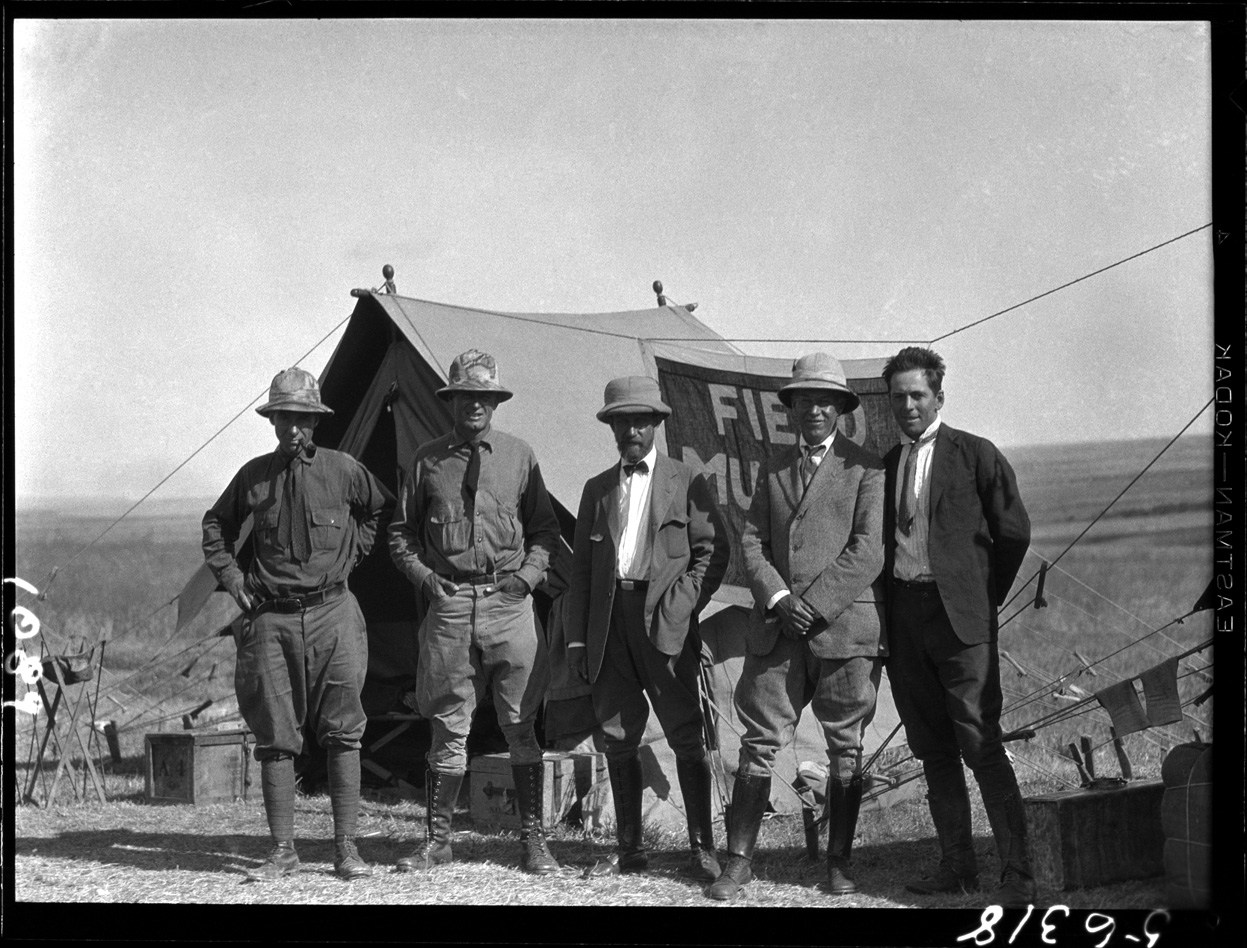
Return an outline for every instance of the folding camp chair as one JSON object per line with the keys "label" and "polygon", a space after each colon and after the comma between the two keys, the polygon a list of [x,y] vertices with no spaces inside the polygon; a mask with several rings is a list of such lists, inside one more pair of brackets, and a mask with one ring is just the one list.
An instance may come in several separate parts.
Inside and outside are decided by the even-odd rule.
{"label": "folding camp chair", "polygon": [[[88,778],[101,803],[106,801],[104,784],[92,758],[90,743],[95,739],[97,755],[99,742],[93,729],[97,694],[92,694],[90,684],[96,678],[93,663],[95,651],[94,646],[87,652],[46,657],[42,664],[43,675],[36,685],[46,714],[42,721],[36,718],[34,739],[39,743],[38,754],[34,761],[24,794],[25,802],[33,802],[37,785],[46,789],[43,802],[45,806],[54,802],[62,777],[66,776],[77,802],[86,801]],[[59,759],[49,790],[46,785],[45,758],[50,743]],[[82,755],[83,779],[79,789],[77,772],[71,760],[71,741],[75,741]],[[45,682],[56,686],[55,694],[50,700]],[[80,717],[84,704],[88,713],[80,722]],[[42,738],[38,734],[41,724],[43,729]],[[85,741],[82,731],[89,732]],[[67,715],[63,705],[69,705]]]}
{"label": "folding camp chair", "polygon": [[408,731],[414,724],[422,719],[418,713],[387,712],[382,714],[368,716],[368,722],[391,726],[378,738],[362,746],[360,758],[362,767],[383,780],[389,785],[396,787],[404,796],[413,796],[418,791],[423,792],[423,787],[416,787],[397,775],[375,759],[375,755],[388,744]]}

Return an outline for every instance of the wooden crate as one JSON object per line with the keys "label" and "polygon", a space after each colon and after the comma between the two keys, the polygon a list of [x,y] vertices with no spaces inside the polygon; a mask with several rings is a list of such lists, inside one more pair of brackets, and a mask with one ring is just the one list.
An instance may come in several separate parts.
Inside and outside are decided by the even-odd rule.
{"label": "wooden crate", "polygon": [[[606,777],[605,755],[593,753],[569,753],[546,751],[543,756],[542,805],[543,825],[548,829],[565,819],[594,783]],[[482,825],[519,830],[520,820],[509,753],[477,756],[470,761],[471,816],[474,822]]]}
{"label": "wooden crate", "polygon": [[146,799],[148,803],[187,803],[195,805],[248,799],[251,783],[250,751],[252,735],[244,730],[233,731],[152,733],[145,736],[146,760]]}
{"label": "wooden crate", "polygon": [[1033,872],[1039,886],[1060,890],[1100,885],[1121,880],[1149,878],[1163,873],[1164,836],[1161,824],[1162,780],[1136,781],[1117,788],[1057,792],[1024,799]]}

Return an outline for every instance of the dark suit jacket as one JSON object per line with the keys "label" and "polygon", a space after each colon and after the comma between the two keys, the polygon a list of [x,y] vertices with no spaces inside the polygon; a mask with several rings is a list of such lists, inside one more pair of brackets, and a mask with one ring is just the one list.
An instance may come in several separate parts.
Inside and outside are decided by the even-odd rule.
{"label": "dark suit jacket", "polygon": [[[691,626],[724,578],[730,553],[726,532],[703,475],[660,453],[653,470],[649,513],[651,546],[650,579],[644,613],[650,640],[661,653],[674,656],[682,651]],[[577,516],[568,607],[564,618],[567,643],[585,642],[590,682],[597,680],[609,628],[616,583],[620,463],[615,464],[586,482]]]}
{"label": "dark suit jacket", "polygon": [[823,617],[808,637],[812,653],[821,658],[836,659],[887,654],[883,623],[883,591],[877,582],[884,559],[881,540],[884,486],[882,463],[876,456],[838,432],[804,495],[800,475],[802,455],[799,445],[781,451],[761,465],[741,541],[747,578],[755,603],[745,637],[751,654],[769,655],[780,634],[776,623],[766,621],[765,606],[775,593],[785,588],[805,599]]}
{"label": "dark suit jacket", "polygon": [[[978,644],[994,640],[998,630],[997,610],[1004,602],[1022,564],[1030,539],[1030,522],[1017,488],[1014,472],[1000,451],[989,440],[942,424],[936,436],[930,476],[930,526],[927,553],[944,608],[958,637],[967,644]],[[886,556],[884,576],[890,595],[896,546],[896,495],[901,445],[897,445],[885,456],[886,498],[883,524]]]}

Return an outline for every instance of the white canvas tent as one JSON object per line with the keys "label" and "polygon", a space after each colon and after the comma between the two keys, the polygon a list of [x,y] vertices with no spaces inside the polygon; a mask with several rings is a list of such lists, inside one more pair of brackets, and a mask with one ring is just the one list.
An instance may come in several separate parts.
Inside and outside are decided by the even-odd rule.
{"label": "white canvas tent", "polygon": [[[495,415],[495,426],[519,436],[533,446],[558,514],[566,545],[572,541],[574,514],[584,482],[616,459],[609,431],[595,417],[606,381],[626,373],[668,379],[658,368],[682,365],[772,377],[774,390],[790,372],[790,361],[746,357],[680,306],[592,315],[506,313],[448,305],[381,293],[362,292],[342,338],[320,378],[323,400],[336,411],[317,428],[317,442],[355,455],[392,490],[420,444],[450,429],[447,406],[435,396],[455,355],[475,346],[490,352],[498,359],[501,381],[515,394]],[[410,687],[415,672],[417,616],[414,592],[390,562],[382,541],[350,578],[368,623],[370,655],[366,703],[393,701]],[[726,585],[703,617],[702,636],[710,665],[711,700],[723,717],[718,730],[727,771],[735,770],[739,730],[731,700],[743,656],[743,626],[748,597],[740,587]],[[646,776],[656,806],[649,817],[662,820],[667,809],[681,811],[673,758],[651,720],[650,747],[666,778],[651,763]],[[807,714],[781,763],[775,784],[790,783],[801,760],[826,761],[821,731]],[[205,566],[190,580],[179,599],[179,629],[198,613],[216,586]],[[886,685],[866,744],[868,755],[891,733],[898,720]],[[845,363],[851,378],[877,380],[881,363]],[[776,810],[795,811],[797,797],[778,786],[772,801]],[[545,618],[551,601],[544,595],[535,596],[539,618]],[[669,391],[664,394],[678,416],[686,407]],[[552,700],[576,696],[551,689]],[[726,504],[727,484],[720,484],[720,504]],[[562,663],[561,649],[555,648],[554,664]],[[902,731],[889,747],[904,743]]]}

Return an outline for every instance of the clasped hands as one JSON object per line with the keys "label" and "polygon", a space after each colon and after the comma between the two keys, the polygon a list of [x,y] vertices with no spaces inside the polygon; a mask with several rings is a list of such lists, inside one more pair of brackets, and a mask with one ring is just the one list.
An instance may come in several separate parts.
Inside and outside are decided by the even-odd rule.
{"label": "clasped hands", "polygon": [[788,637],[796,639],[806,637],[814,625],[823,617],[799,595],[789,593],[773,606],[780,631]]}

